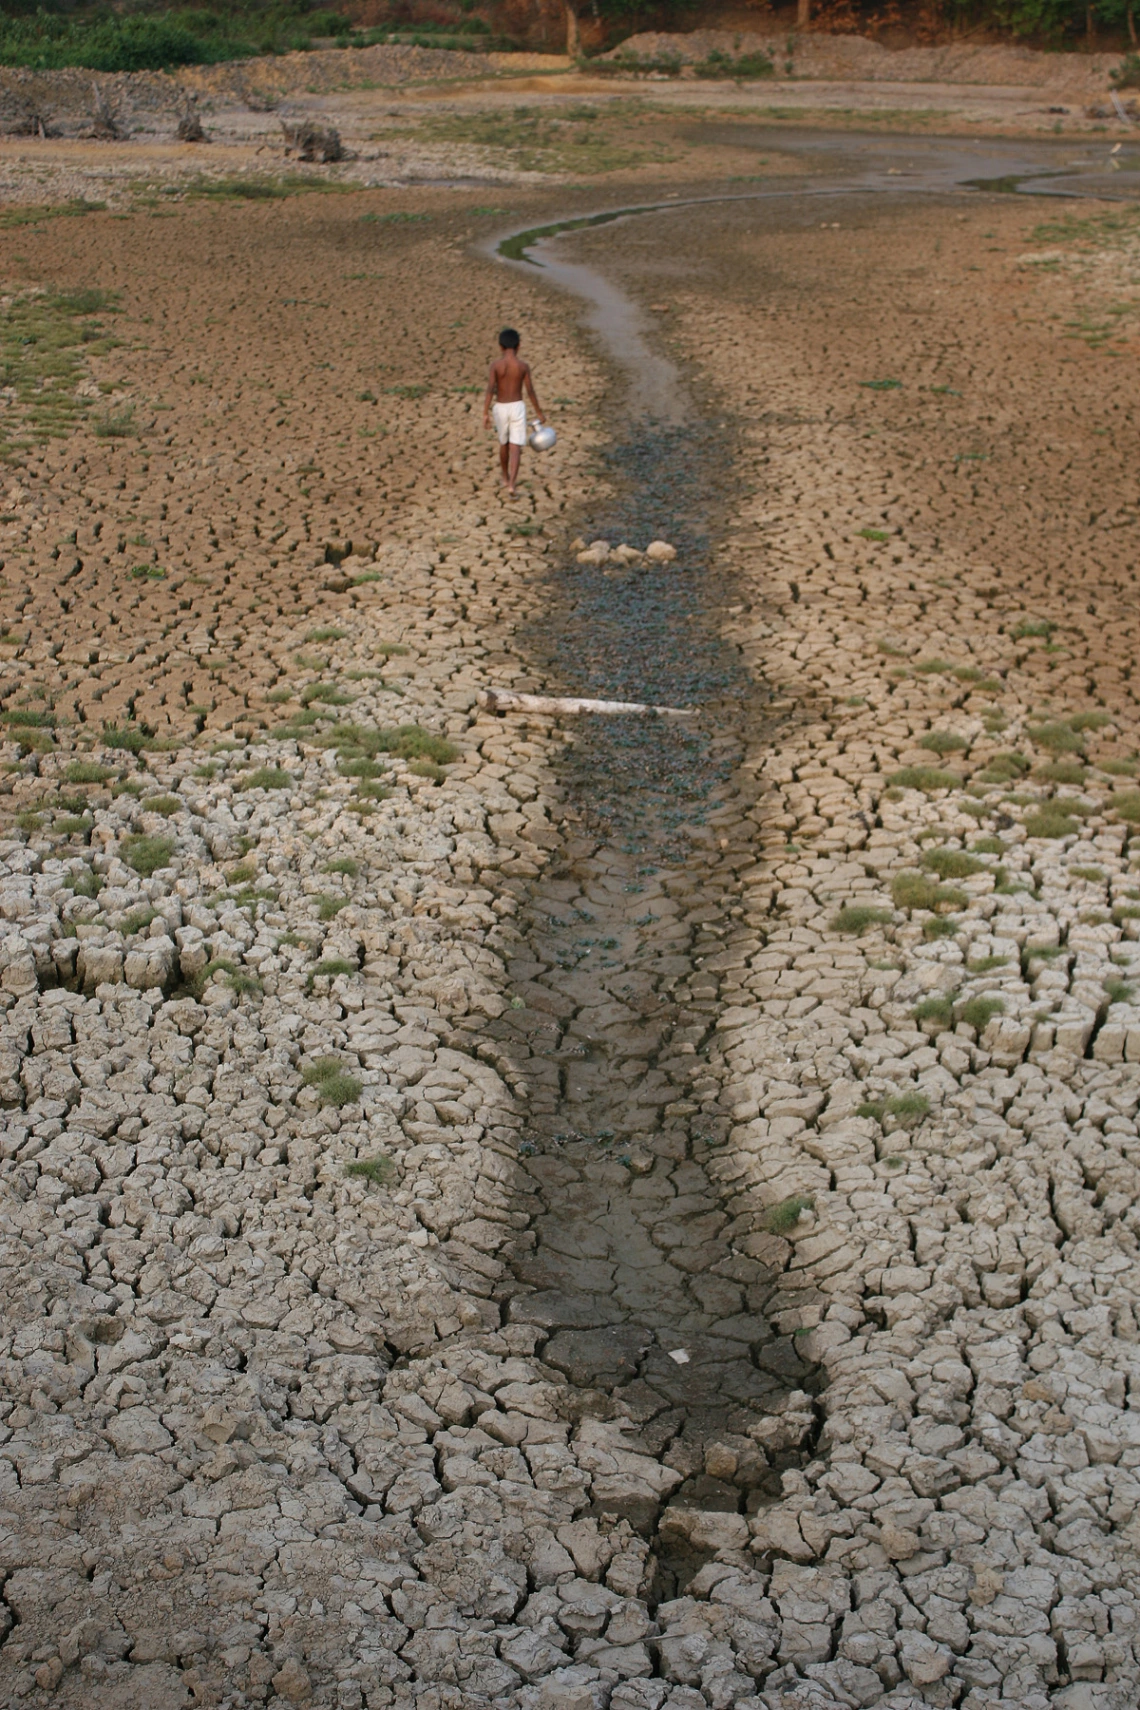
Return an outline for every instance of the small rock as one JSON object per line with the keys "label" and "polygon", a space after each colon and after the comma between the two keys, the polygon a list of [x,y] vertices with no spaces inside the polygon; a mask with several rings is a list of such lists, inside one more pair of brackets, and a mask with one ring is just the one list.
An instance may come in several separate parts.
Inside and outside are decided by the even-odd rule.
{"label": "small rock", "polygon": [[312,1687],[309,1675],[298,1659],[290,1657],[272,1678],[272,1686],[277,1694],[291,1704],[301,1704],[307,1702],[312,1694]]}
{"label": "small rock", "polygon": [[677,558],[676,548],[661,539],[650,542],[645,551],[645,556],[650,562],[659,563],[673,562]]}

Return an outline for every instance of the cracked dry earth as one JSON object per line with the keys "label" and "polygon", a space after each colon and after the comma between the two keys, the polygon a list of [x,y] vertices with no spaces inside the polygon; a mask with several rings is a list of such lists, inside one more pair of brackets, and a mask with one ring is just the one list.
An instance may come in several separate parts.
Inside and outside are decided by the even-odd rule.
{"label": "cracked dry earth", "polygon": [[[91,340],[87,384],[156,410],[141,438],[99,438],[81,423],[13,469],[4,527],[5,820],[0,947],[4,1311],[1,1701],[32,1706],[334,1705],[340,1710],[831,1710],[856,1706],[1127,1710],[1137,1699],[1136,1175],[1140,1016],[1128,975],[1136,946],[1133,419],[1121,368],[1091,332],[1131,290],[1130,241],[1112,221],[1053,237],[1042,271],[1022,203],[854,203],[781,213],[702,209],[681,254],[667,217],[574,238],[575,251],[659,302],[705,411],[693,440],[601,434],[604,373],[535,281],[456,254],[454,222],[374,234],[352,198],[179,212],[157,228],[97,215],[17,236],[24,261],[57,290],[118,289],[117,348]],[[502,506],[472,414],[488,326],[518,317],[564,431],[554,460],[530,463],[521,507]],[[693,721],[592,725],[480,711],[484,685],[631,695],[697,705]],[[679,547],[673,566],[573,549],[578,532],[640,547],[661,532]]]}

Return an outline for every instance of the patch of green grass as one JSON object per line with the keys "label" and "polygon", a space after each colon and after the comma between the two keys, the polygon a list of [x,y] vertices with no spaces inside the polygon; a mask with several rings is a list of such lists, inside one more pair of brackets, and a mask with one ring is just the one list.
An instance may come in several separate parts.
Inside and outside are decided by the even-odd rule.
{"label": "patch of green grass", "polygon": [[1103,882],[1105,875],[1103,869],[1093,866],[1069,866],[1068,870],[1069,876],[1090,882]]}
{"label": "patch of green grass", "polygon": [[944,848],[936,848],[925,852],[922,857],[922,865],[929,870],[935,872],[942,880],[963,878],[985,870],[985,864],[966,852]]}
{"label": "patch of green grass", "polygon": [[1051,798],[1027,815],[1023,823],[1029,838],[1058,839],[1075,834],[1078,829],[1078,819],[1055,799]]}
{"label": "patch of green grass", "polygon": [[1110,976],[1104,980],[1104,989],[1110,1003],[1127,1003],[1132,1001],[1133,989],[1132,985],[1118,977]]}
{"label": "patch of green grass", "polygon": [[917,1090],[899,1094],[887,1100],[885,1106],[885,1114],[896,1118],[900,1125],[908,1128],[914,1126],[928,1114],[930,1109],[930,1100],[923,1094]]}
{"label": "patch of green grass", "polygon": [[331,1104],[338,1107],[357,1101],[362,1090],[362,1082],[345,1071],[342,1061],[333,1055],[315,1061],[302,1071],[303,1083],[316,1089],[323,1104]]}
{"label": "patch of green grass", "polygon": [[144,811],[168,817],[184,810],[184,803],[176,796],[167,794],[143,799],[141,805]]}
{"label": "patch of green grass", "polygon": [[446,781],[446,774],[443,769],[429,760],[417,760],[409,764],[408,771],[413,776],[429,780],[437,785],[441,784]]}
{"label": "patch of green grass", "polygon": [[[127,438],[137,431],[135,420],[135,404],[129,404],[114,412],[106,411],[92,423],[92,431],[99,439]],[[144,576],[151,576],[156,568],[152,566],[143,566],[138,568]],[[164,576],[164,571],[157,571],[158,576]],[[131,575],[137,575],[138,571],[132,570]]]}
{"label": "patch of green grass", "polygon": [[814,1209],[814,1199],[811,1195],[793,1194],[769,1208],[762,1218],[764,1226],[769,1232],[777,1234],[787,1234],[796,1227],[804,1211]]}
{"label": "patch of green grass", "polygon": [[77,896],[92,898],[96,897],[103,887],[105,881],[89,867],[83,867],[70,873],[63,881],[64,886]]}
{"label": "patch of green grass", "polygon": [[941,789],[952,789],[960,787],[963,779],[956,773],[931,767],[907,766],[892,774],[888,781],[891,786],[898,789],[912,789],[929,792]]}
{"label": "patch of green grass", "polygon": [[103,729],[100,739],[104,746],[115,749],[137,754],[147,746],[154,733],[141,724],[131,726],[108,726]]}
{"label": "patch of green grass", "polygon": [[891,537],[887,531],[869,527],[858,530],[858,537],[869,541],[880,542],[887,542]]}
{"label": "patch of green grass", "polygon": [[145,931],[157,916],[157,911],[148,906],[134,911],[127,916],[122,923],[121,930],[125,936],[135,935]]}
{"label": "patch of green grass", "polygon": [[360,870],[360,864],[354,858],[342,857],[326,863],[322,870],[327,873],[336,873],[352,877],[357,876]]}
{"label": "patch of green grass", "polygon": [[1111,776],[1135,776],[1137,769],[1137,761],[1128,759],[1108,759],[1095,761],[1098,770]]}
{"label": "patch of green grass", "polygon": [[650,159],[668,158],[665,148],[638,133],[636,147],[614,134],[612,117],[585,106],[550,112],[531,106],[508,107],[505,103],[492,111],[441,113],[418,121],[414,134],[430,141],[462,144],[486,152],[500,166],[528,172],[548,173],[599,174],[634,166]]}
{"label": "patch of green grass", "polygon": [[892,884],[892,897],[896,907],[906,909],[933,910],[966,907],[969,900],[967,895],[953,887],[941,884],[923,874],[912,872],[898,874]]}
{"label": "patch of green grass", "polygon": [[251,789],[278,790],[292,789],[296,784],[293,775],[279,768],[261,767],[239,779],[238,787],[243,790]]}
{"label": "patch of green grass", "polygon": [[923,936],[925,941],[933,941],[955,937],[962,927],[960,922],[945,916],[936,916],[927,920],[923,924]]}
{"label": "patch of green grass", "polygon": [[989,783],[1004,783],[1016,781],[1029,771],[1031,763],[1019,752],[1005,752],[992,756],[985,767],[977,776],[981,781]]}
{"label": "patch of green grass", "polygon": [[920,1002],[913,1011],[913,1019],[920,1024],[931,1023],[939,1030],[946,1030],[952,1025],[953,1013],[951,1000],[947,996],[931,995]]}
{"label": "patch of green grass", "polygon": [[862,1103],[856,1108],[855,1115],[860,1118],[873,1121],[881,1125],[885,1111],[885,1102],[881,1100],[869,1100]]}
{"label": "patch of green grass", "polygon": [[878,391],[888,391],[901,389],[903,384],[900,380],[893,378],[882,378],[857,383],[863,388]]}
{"label": "patch of green grass", "polygon": [[459,758],[460,750],[444,738],[430,732],[415,724],[406,724],[390,729],[376,731],[377,745],[380,750],[408,760],[427,760],[438,766],[446,766]]}
{"label": "patch of green grass", "polygon": [[859,937],[873,925],[886,924],[892,920],[892,911],[884,908],[865,905],[850,904],[841,908],[830,921],[830,927],[832,931]]}
{"label": "patch of green grass", "polygon": [[226,875],[228,883],[232,885],[244,885],[252,883],[257,878],[257,869],[250,863],[241,863],[231,868]]}
{"label": "patch of green grass", "polygon": [[94,822],[90,816],[83,816],[67,815],[55,820],[52,826],[53,835],[60,837],[69,837],[89,830]]}
{"label": "patch of green grass", "polygon": [[1006,853],[1005,845],[999,837],[992,835],[985,835],[977,838],[972,846],[972,852],[976,854],[987,854],[1002,855]]}
{"label": "patch of green grass", "polygon": [[953,732],[941,731],[932,731],[923,735],[919,740],[918,745],[939,755],[966,750],[969,745],[965,738]]}
{"label": "patch of green grass", "polygon": [[1000,998],[979,996],[968,1000],[961,1008],[958,1019],[975,1030],[976,1034],[980,1037],[992,1019],[996,1016],[1004,1013],[1004,1002]]}
{"label": "patch of green grass", "polygon": [[1025,617],[1020,620],[1010,632],[1013,639],[1017,640],[1035,638],[1049,639],[1056,628],[1056,624],[1049,620]]}
{"label": "patch of green grass", "polygon": [[356,963],[345,958],[327,958],[318,963],[309,971],[306,982],[306,990],[311,992],[316,978],[321,977],[334,978],[338,976],[350,976],[358,973],[359,969]]}
{"label": "patch of green grass", "polygon": [[346,1164],[344,1174],[349,1177],[365,1179],[371,1185],[384,1186],[396,1179],[398,1172],[394,1161],[383,1154],[377,1154],[369,1158],[359,1159]]}
{"label": "patch of green grass", "polygon": [[1080,752],[1083,747],[1080,734],[1067,722],[1055,721],[1036,727],[1028,727],[1027,734],[1034,745],[1056,755]]}
{"label": "patch of green grass", "polygon": [[953,662],[944,660],[940,658],[922,661],[914,666],[916,673],[924,675],[947,674],[953,672],[955,668]]}
{"label": "patch of green grass", "polygon": [[305,639],[307,643],[322,643],[345,639],[347,632],[335,626],[325,626],[313,629],[306,634]]}
{"label": "patch of green grass", "polygon": [[293,691],[285,687],[271,690],[265,697],[266,702],[273,705],[279,705],[289,701],[293,698]]}
{"label": "patch of green grass", "polygon": [[155,871],[168,865],[175,846],[172,840],[150,835],[130,835],[123,839],[118,850],[123,861],[141,876],[150,877]]}
{"label": "patch of green grass", "polygon": [[111,779],[115,775],[110,771],[92,762],[74,761],[67,766],[63,775],[66,782],[74,784],[101,784]]}
{"label": "patch of green grass", "polygon": [[1129,823],[1140,822],[1140,793],[1134,792],[1120,792],[1112,797],[1110,803],[1111,811],[1119,818]]}
{"label": "patch of green grass", "polygon": [[346,693],[335,684],[323,682],[309,685],[302,690],[300,698],[302,705],[309,706],[311,702],[318,701],[324,704],[337,706],[350,704],[354,697]]}
{"label": "patch of green grass", "polygon": [[373,652],[386,659],[391,657],[408,655],[410,651],[408,647],[402,644],[381,642],[374,645]]}
{"label": "patch of green grass", "polygon": [[260,995],[263,990],[260,980],[246,970],[239,969],[227,974],[226,983],[237,995]]}
{"label": "patch of green grass", "polygon": [[367,756],[355,758],[343,758],[338,761],[338,769],[343,776],[372,780],[382,776],[386,769],[386,763]]}
{"label": "patch of green grass", "polygon": [[1034,776],[1043,781],[1075,786],[1083,785],[1087,776],[1086,768],[1078,761],[1056,760],[1036,768]]}
{"label": "patch of green grass", "polygon": [[333,920],[339,912],[350,904],[350,899],[325,893],[318,898],[318,918],[325,922]]}

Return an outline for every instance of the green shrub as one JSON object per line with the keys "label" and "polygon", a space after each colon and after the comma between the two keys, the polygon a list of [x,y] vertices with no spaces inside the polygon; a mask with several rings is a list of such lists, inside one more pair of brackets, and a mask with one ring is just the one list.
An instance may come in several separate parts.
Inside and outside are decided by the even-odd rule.
{"label": "green shrub", "polygon": [[243,790],[250,789],[277,790],[294,788],[295,780],[291,774],[279,768],[262,767],[240,778],[238,787]]}
{"label": "green shrub", "polygon": [[968,747],[967,739],[955,733],[943,731],[932,731],[923,735],[919,740],[919,746],[941,755],[964,750]]}
{"label": "green shrub", "polygon": [[338,769],[342,775],[367,780],[373,780],[382,776],[386,769],[386,763],[367,756],[354,759],[342,758],[338,763]]}
{"label": "green shrub", "polygon": [[892,883],[892,897],[896,907],[903,909],[919,909],[930,910],[965,907],[969,900],[965,893],[914,872],[899,874]]}
{"label": "green shrub", "polygon": [[1140,88],[1140,54],[1133,52],[1126,54],[1121,64],[1110,72],[1110,77],[1116,89]]}
{"label": "green shrub", "polygon": [[889,923],[892,919],[892,911],[879,907],[864,905],[844,905],[830,921],[831,930],[849,935],[860,936],[872,925]]}
{"label": "green shrub", "polygon": [[955,669],[953,662],[944,660],[940,658],[918,662],[914,668],[916,673],[926,675],[952,673]]}
{"label": "green shrub", "polygon": [[814,1197],[798,1194],[793,1194],[768,1209],[761,1220],[768,1231],[777,1234],[786,1234],[796,1227],[803,1212],[814,1208]]}
{"label": "green shrub", "polygon": [[104,879],[87,866],[70,873],[63,881],[64,886],[77,896],[93,898],[98,895],[104,884]]}
{"label": "green shrub", "polygon": [[307,643],[320,643],[333,641],[346,638],[347,632],[334,626],[326,626],[313,629],[307,633],[305,639]]}
{"label": "green shrub", "polygon": [[67,766],[63,775],[66,781],[73,784],[102,784],[115,775],[109,770],[91,762],[75,761]]}
{"label": "green shrub", "polygon": [[979,996],[968,1000],[962,1007],[959,1013],[959,1020],[975,1030],[979,1038],[991,1020],[996,1016],[1004,1013],[1004,1002],[999,998]]}
{"label": "green shrub", "polygon": [[373,1185],[383,1186],[391,1182],[398,1174],[396,1166],[392,1159],[383,1154],[377,1154],[369,1158],[356,1160],[346,1164],[344,1174],[349,1177],[361,1178]]}
{"label": "green shrub", "polygon": [[[135,406],[131,404],[114,413],[107,411],[92,424],[92,430],[96,437],[103,439],[128,437],[137,431],[134,418]],[[143,575],[151,575],[150,567],[143,567]],[[160,576],[165,573],[160,571]]]}
{"label": "green shrub", "polygon": [[323,871],[327,873],[336,873],[352,877],[357,876],[360,870],[360,864],[354,859],[347,857],[342,857],[324,864]]}
{"label": "green shrub", "polygon": [[774,75],[775,67],[767,54],[759,51],[734,57],[714,49],[704,60],[696,63],[692,68],[698,77],[706,79],[731,79],[742,81],[762,79]]}
{"label": "green shrub", "polygon": [[961,786],[962,780],[958,774],[930,767],[907,766],[901,769],[890,777],[888,781],[891,786],[901,789],[914,789],[926,792],[942,789],[953,789]]}
{"label": "green shrub", "polygon": [[121,841],[119,852],[123,861],[141,876],[149,877],[157,870],[168,865],[176,846],[172,840],[150,835],[130,835]]}
{"label": "green shrub", "polygon": [[922,857],[922,866],[936,873],[942,880],[963,878],[985,870],[985,864],[966,852],[947,848],[936,848],[925,852]]}
{"label": "green shrub", "polygon": [[1002,955],[993,954],[970,960],[967,965],[969,973],[974,975],[986,973],[1000,967],[1008,965],[1009,958]]}
{"label": "green shrub", "polygon": [[923,936],[925,941],[932,941],[951,938],[955,936],[961,928],[961,923],[946,916],[935,916],[923,922]]}
{"label": "green shrub", "polygon": [[341,690],[336,684],[322,682],[309,685],[301,692],[300,700],[305,707],[309,706],[311,702],[318,701],[327,705],[348,705],[355,698]]}
{"label": "green shrub", "polygon": [[441,784],[446,781],[446,774],[442,768],[429,760],[416,760],[409,764],[408,771],[413,776],[429,780],[437,785]]}
{"label": "green shrub", "polygon": [[143,799],[141,805],[144,811],[168,817],[183,811],[184,803],[175,795],[162,795]]}
{"label": "green shrub", "polygon": [[857,1117],[875,1121],[881,1125],[885,1111],[885,1103],[881,1101],[865,1101],[857,1107],[855,1113]]}
{"label": "green shrub", "polygon": [[349,905],[349,899],[328,894],[319,896],[318,903],[318,917],[321,921],[328,922],[335,918],[338,913]]}

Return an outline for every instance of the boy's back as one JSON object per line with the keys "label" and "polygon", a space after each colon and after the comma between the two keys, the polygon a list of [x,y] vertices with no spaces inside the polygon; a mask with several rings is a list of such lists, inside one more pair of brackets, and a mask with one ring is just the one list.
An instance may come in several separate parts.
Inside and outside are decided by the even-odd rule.
{"label": "boy's back", "polygon": [[529,376],[529,365],[512,350],[506,350],[492,365],[491,372],[497,401],[504,403],[517,402],[523,399],[525,382]]}

